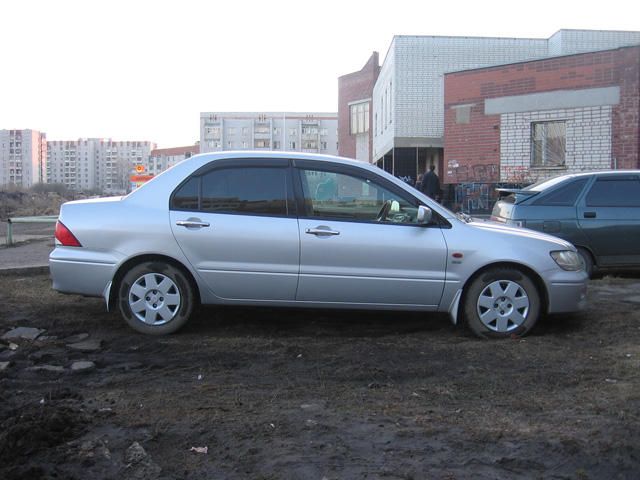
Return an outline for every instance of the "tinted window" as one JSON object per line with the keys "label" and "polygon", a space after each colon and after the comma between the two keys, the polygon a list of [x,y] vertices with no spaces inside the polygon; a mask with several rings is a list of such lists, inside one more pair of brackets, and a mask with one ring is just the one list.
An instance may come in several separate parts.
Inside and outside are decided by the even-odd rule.
{"label": "tinted window", "polygon": [[283,168],[269,168],[245,167],[214,170],[202,176],[196,176],[191,178],[174,192],[171,202],[171,208],[181,210],[196,210],[221,213],[230,213],[288,215],[288,193],[290,189],[287,184],[288,170]]}
{"label": "tinted window", "polygon": [[214,170],[202,176],[200,204],[200,210],[209,212],[255,214],[288,215],[287,200],[287,177],[288,169],[280,168],[259,168],[247,167],[245,168],[233,168]]}
{"label": "tinted window", "polygon": [[199,206],[198,201],[199,177],[192,177],[175,192],[173,196],[171,208],[183,210],[197,210]]}
{"label": "tinted window", "polygon": [[637,178],[615,179],[600,178],[594,184],[587,195],[586,202],[587,206],[600,207],[636,207],[640,206],[640,182]]}
{"label": "tinted window", "polygon": [[579,194],[580,194],[588,180],[586,177],[561,186],[548,194],[542,194],[544,195],[533,203],[535,205],[558,206],[570,206],[574,205]]}
{"label": "tinted window", "polygon": [[[306,204],[306,216],[311,217],[330,218],[360,221],[375,221],[395,223],[416,223],[417,206],[411,204],[405,199],[370,180],[340,173],[315,170],[301,170],[301,178]],[[386,214],[381,219],[380,214],[386,201],[389,205]]]}

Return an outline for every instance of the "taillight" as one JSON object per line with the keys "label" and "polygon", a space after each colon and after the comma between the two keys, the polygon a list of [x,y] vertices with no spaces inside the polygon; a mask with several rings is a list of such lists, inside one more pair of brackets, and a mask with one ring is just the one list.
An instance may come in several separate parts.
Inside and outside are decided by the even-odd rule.
{"label": "taillight", "polygon": [[72,233],[61,221],[57,221],[55,231],[55,238],[60,242],[62,246],[77,247],[82,247],[82,246],[75,236]]}

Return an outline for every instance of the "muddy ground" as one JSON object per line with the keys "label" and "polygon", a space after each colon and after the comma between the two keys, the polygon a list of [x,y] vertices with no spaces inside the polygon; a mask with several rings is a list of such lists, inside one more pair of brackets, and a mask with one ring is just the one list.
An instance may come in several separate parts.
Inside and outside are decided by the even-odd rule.
{"label": "muddy ground", "polygon": [[[38,340],[0,340],[0,362],[10,362],[0,374],[0,479],[319,479],[516,479],[520,478],[633,479],[640,477],[640,278],[605,278],[591,282],[590,307],[584,314],[544,319],[527,338],[485,342],[460,334],[444,316],[423,314],[249,309],[204,309],[180,334],[159,338],[142,336],[130,330],[116,314],[106,314],[101,300],[62,295],[51,291],[47,275],[1,275],[0,280],[0,336],[15,326],[46,328]],[[85,351],[73,350],[69,345],[86,334]],[[91,360],[87,370],[71,371],[72,363]],[[191,447],[207,447],[207,453],[192,451]]]}

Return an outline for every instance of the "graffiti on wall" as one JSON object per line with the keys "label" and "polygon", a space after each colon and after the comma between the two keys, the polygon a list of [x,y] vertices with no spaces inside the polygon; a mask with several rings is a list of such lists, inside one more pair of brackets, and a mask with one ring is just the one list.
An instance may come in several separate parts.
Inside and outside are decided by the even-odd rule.
{"label": "graffiti on wall", "polygon": [[499,164],[493,164],[460,165],[458,161],[454,159],[448,160],[447,169],[447,174],[451,182],[452,183],[475,182],[495,182],[499,181],[500,173]]}
{"label": "graffiti on wall", "polygon": [[508,183],[504,182],[498,183],[488,183],[472,182],[470,183],[462,183],[454,186],[454,201],[452,207],[453,211],[461,211],[472,214],[487,214],[491,212],[494,204],[498,198],[497,188],[522,188],[529,183]]}
{"label": "graffiti on wall", "polygon": [[490,204],[490,192],[492,185],[485,183],[461,183],[455,186],[455,203],[462,211],[471,213],[472,212],[488,211],[493,202]]}

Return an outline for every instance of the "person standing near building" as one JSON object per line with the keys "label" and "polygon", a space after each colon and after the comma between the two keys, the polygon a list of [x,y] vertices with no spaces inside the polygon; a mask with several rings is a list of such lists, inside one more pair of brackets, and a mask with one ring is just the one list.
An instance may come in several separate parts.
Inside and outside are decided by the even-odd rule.
{"label": "person standing near building", "polygon": [[435,172],[435,165],[430,165],[429,170],[423,177],[421,186],[421,190],[423,193],[439,202],[440,200],[440,183],[439,178]]}

